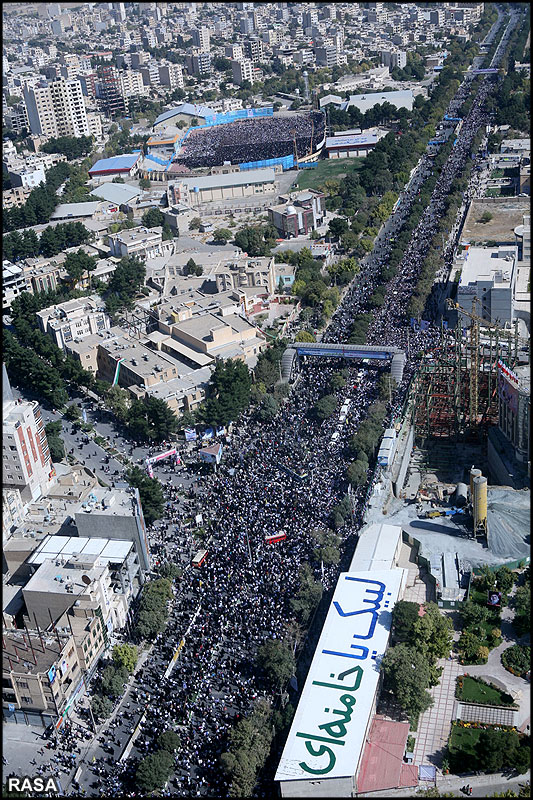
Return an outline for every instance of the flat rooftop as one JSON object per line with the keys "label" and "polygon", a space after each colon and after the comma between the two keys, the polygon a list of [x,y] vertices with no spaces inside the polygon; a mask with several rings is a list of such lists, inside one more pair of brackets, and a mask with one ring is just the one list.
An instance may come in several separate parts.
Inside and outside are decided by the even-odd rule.
{"label": "flat rooftop", "polygon": [[30,631],[29,635],[33,651],[28,644],[26,631],[10,630],[3,631],[3,670],[10,673],[11,669],[16,673],[38,674],[49,670],[57,661],[70,637],[71,636],[60,632],[52,634],[48,632],[42,632],[41,637],[36,633]]}
{"label": "flat rooftop", "polygon": [[101,563],[120,563],[126,559],[133,547],[132,541],[103,538],[69,537],[54,535],[49,535],[42,541],[28,560],[27,564],[40,565],[46,560],[67,560],[74,554],[97,556]]}
{"label": "flat rooftop", "polygon": [[94,565],[97,556],[93,556],[87,560],[93,562],[93,566],[87,566],[83,569],[73,566],[63,564],[58,566],[56,561],[46,560],[40,565],[35,573],[23,588],[23,592],[39,592],[72,596],[73,600],[78,596],[87,593],[88,588],[93,581],[100,579],[105,571],[106,566],[98,566]]}
{"label": "flat rooftop", "polygon": [[[386,571],[342,573],[339,577],[331,603],[275,777],[278,782],[312,780],[318,769],[323,779],[350,777],[354,775],[365,743],[365,736],[380,678],[380,661],[387,648],[390,632],[393,605],[397,600],[404,572],[401,568]],[[319,736],[331,743],[335,758],[325,755],[328,748],[321,748],[322,755],[312,755],[315,740]],[[342,709],[342,724],[333,709],[340,702]],[[340,739],[335,727],[340,725],[344,730]]]}
{"label": "flat rooftop", "polygon": [[[497,282],[498,286],[510,285],[514,265],[517,258],[517,246],[502,246],[498,248],[492,248],[470,247],[466,253],[466,258],[462,269],[459,288],[481,281],[492,281]],[[497,279],[500,272],[501,278]]]}
{"label": "flat rooftop", "polygon": [[418,786],[418,766],[403,764],[403,756],[409,732],[409,722],[396,722],[375,716],[372,722],[367,742],[365,747],[357,780],[357,793],[374,792],[397,788]]}

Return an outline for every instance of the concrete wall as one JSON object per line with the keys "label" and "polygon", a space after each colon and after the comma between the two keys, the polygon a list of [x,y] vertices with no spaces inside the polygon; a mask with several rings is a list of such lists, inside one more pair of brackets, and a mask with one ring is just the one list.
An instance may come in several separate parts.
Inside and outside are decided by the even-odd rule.
{"label": "concrete wall", "polygon": [[351,797],[354,790],[354,777],[345,777],[347,778],[327,779],[317,779],[286,781],[280,782],[280,788],[282,797],[307,797],[328,798]]}

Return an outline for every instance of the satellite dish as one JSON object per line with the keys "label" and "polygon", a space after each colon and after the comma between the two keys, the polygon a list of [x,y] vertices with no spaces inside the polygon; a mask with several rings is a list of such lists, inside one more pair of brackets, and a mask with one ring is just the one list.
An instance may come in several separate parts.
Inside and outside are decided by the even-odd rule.
{"label": "satellite dish", "polygon": [[84,574],[81,577],[82,582],[87,586],[89,586],[91,583],[92,582],[90,577],[89,576]]}

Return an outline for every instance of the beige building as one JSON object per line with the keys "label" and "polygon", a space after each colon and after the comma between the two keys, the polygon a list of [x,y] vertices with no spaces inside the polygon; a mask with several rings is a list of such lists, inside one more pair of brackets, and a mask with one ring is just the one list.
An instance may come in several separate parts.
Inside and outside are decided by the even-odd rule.
{"label": "beige building", "polygon": [[24,97],[26,104],[29,122],[32,133],[43,134],[54,137],[67,136],[90,136],[90,130],[80,80],[68,80],[62,78],[57,78],[45,87],[24,88]]}
{"label": "beige building", "polygon": [[269,297],[276,292],[276,280],[275,257],[258,258],[242,259],[219,264],[215,269],[214,277],[216,281],[218,291],[223,292],[228,290],[254,287],[258,289],[264,288]]}
{"label": "beige building", "polygon": [[119,326],[113,326],[108,330],[95,333],[87,336],[80,341],[73,340],[69,342],[65,343],[65,350],[68,354],[77,359],[83,368],[96,375],[98,368],[98,351],[99,345],[109,340],[113,340],[125,333]]}
{"label": "beige building", "polygon": [[180,364],[168,356],[141,345],[138,340],[134,340],[124,334],[104,340],[98,344],[97,361],[98,378],[113,384],[117,376],[117,384],[125,389],[135,385],[148,388],[158,383],[168,381],[178,377]]}
{"label": "beige building", "polygon": [[108,241],[111,255],[119,258],[126,257],[137,256],[143,259],[149,259],[158,256],[173,254],[175,246],[173,241],[162,241],[162,227],[158,226],[150,229],[144,227],[122,231],[115,234],[109,234]]}
{"label": "beige building", "polygon": [[207,203],[236,198],[244,198],[273,193],[275,189],[275,170],[269,167],[243,171],[236,173],[201,176],[190,178],[185,178],[169,186],[168,194],[171,199],[171,205],[182,204],[194,207]]}
{"label": "beige building", "polygon": [[232,75],[232,80],[234,84],[241,85],[246,80],[253,84],[254,76],[254,68],[252,60],[242,58],[242,60],[235,60],[231,61]]}
{"label": "beige building", "polygon": [[92,295],[87,297],[71,300],[44,309],[36,313],[37,320],[41,331],[49,336],[59,348],[64,349],[69,342],[81,340],[92,334],[110,329],[110,318],[105,312],[105,308],[102,299],[97,295]]}
{"label": "beige building", "polygon": [[59,726],[60,721],[66,717],[74,702],[84,692],[84,679],[73,634],[69,631],[61,630],[46,632],[33,630],[27,632],[22,630],[3,630],[3,721],[31,724],[40,724],[44,727],[51,723]]}

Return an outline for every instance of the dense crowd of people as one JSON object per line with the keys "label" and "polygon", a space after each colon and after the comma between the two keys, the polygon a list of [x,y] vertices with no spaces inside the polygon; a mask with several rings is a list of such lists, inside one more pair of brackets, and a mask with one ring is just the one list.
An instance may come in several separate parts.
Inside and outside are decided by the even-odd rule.
{"label": "dense crowd of people", "polygon": [[325,134],[325,113],[316,111],[303,114],[238,121],[231,123],[192,131],[185,140],[177,161],[191,168],[221,165],[227,161],[234,164],[285,157],[294,154],[294,141],[296,141],[296,150],[299,158],[306,156],[323,141]]}
{"label": "dense crowd of people", "polygon": [[[218,758],[228,747],[227,734],[258,698],[273,700],[275,690],[257,667],[257,649],[269,639],[284,640],[296,647],[291,600],[299,591],[301,565],[309,563],[326,592],[335,584],[339,567],[316,560],[316,531],[332,527],[332,510],[346,495],[346,468],[351,458],[345,446],[378,396],[378,377],[384,368],[369,366],[362,374],[358,364],[327,359],[304,361],[296,388],[273,420],[260,423],[249,410],[241,418],[225,448],[223,462],[214,475],[200,477],[185,495],[169,482],[164,487],[167,502],[164,518],[150,530],[150,543],[157,560],[187,564],[175,587],[167,628],[158,637],[148,659],[135,676],[127,707],[101,732],[102,742],[117,743],[116,726],[131,732],[140,721],[140,732],[129,758],[109,764],[103,758],[90,765],[91,795],[138,796],[135,777],[137,762],[156,748],[158,734],[173,729],[181,740],[175,756],[175,770],[163,795],[226,797],[229,789]],[[383,307],[375,311],[368,333],[368,343],[396,345],[408,353],[403,381],[389,404],[385,427],[404,400],[406,388],[415,368],[415,354],[436,345],[441,333],[435,325],[422,332],[410,330],[405,312],[451,183],[468,159],[474,135],[486,121],[482,105],[490,86],[483,81],[455,146],[438,179],[430,202],[388,287]],[[366,311],[379,272],[412,205],[417,202],[419,187],[432,171],[431,159],[424,156],[395,213],[390,231],[377,237],[375,248],[348,289],[322,340],[329,343],[347,341],[356,314]],[[207,130],[202,137],[191,137],[191,156],[202,161],[226,146],[239,153],[241,134],[230,140],[217,138],[223,132],[248,130],[248,122]],[[352,514],[337,531],[346,548],[353,542],[364,517],[369,487],[378,479],[375,472],[366,484],[351,493]],[[207,559],[199,569],[190,566],[190,519],[201,513]],[[338,411],[320,423],[310,411],[323,394],[335,394]],[[332,445],[332,432],[338,427],[340,406],[347,400],[352,401],[339,441]],[[264,122],[257,123],[255,158],[266,158]],[[446,113],[455,114],[470,90],[464,83]],[[343,367],[346,383],[334,390],[330,379]],[[265,538],[284,530],[286,540],[271,546]],[[179,645],[182,649],[172,671],[166,668]],[[88,791],[74,782],[73,793]],[[452,244],[444,256],[452,258]],[[248,159],[253,139],[246,146]]]}

